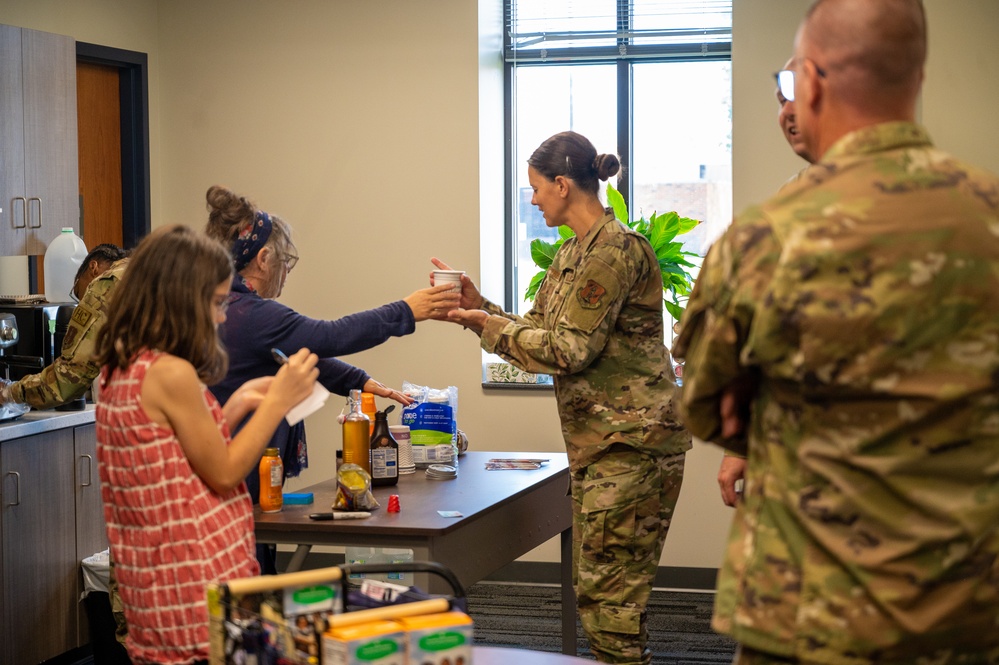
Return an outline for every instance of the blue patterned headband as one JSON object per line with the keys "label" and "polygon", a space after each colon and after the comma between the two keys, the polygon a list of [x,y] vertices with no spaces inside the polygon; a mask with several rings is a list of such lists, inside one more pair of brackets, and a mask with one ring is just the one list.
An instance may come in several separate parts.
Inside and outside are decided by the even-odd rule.
{"label": "blue patterned headband", "polygon": [[254,222],[241,230],[233,245],[232,250],[236,272],[239,272],[246,267],[266,244],[273,228],[270,216],[266,212],[258,211],[255,215]]}

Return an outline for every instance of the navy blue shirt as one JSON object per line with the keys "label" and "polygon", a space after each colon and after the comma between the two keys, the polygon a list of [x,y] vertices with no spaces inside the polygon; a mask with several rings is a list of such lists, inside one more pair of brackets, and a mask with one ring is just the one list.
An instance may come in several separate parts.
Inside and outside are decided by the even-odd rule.
{"label": "navy blue shirt", "polygon": [[[239,387],[249,380],[276,374],[279,366],[271,355],[271,349],[276,347],[290,356],[305,346],[319,356],[319,382],[334,394],[347,395],[351,389],[361,389],[370,377],[364,370],[334,358],[372,348],[395,336],[403,336],[414,332],[416,323],[411,308],[402,300],[335,320],[317,320],[302,315],[277,301],[263,298],[247,287],[238,274],[232,283],[225,323],[219,326],[220,337],[229,355],[229,369],[225,378],[209,389],[223,405]],[[287,477],[296,476],[306,464],[304,421],[291,428],[282,418],[269,446],[279,448]],[[259,474],[255,469],[246,477],[248,488],[255,504],[259,498]]]}

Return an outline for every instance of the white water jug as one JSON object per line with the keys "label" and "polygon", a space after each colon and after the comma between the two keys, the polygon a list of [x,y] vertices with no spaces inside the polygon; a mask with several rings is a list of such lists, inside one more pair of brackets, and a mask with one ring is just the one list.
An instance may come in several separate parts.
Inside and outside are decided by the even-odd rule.
{"label": "white water jug", "polygon": [[44,289],[46,300],[51,303],[72,302],[71,294],[77,271],[85,259],[88,251],[84,242],[74,231],[72,227],[63,227],[60,234],[49,243],[44,256]]}

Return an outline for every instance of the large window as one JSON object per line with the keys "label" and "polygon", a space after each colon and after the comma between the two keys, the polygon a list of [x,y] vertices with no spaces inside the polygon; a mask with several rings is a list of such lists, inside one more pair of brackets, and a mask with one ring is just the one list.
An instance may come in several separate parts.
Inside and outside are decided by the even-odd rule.
{"label": "large window", "polygon": [[557,230],[547,229],[541,216],[531,204],[526,159],[543,140],[560,131],[574,130],[590,138],[599,152],[616,152],[624,165],[621,175],[611,183],[624,195],[633,217],[672,210],[704,222],[695,231],[683,237],[687,249],[702,254],[731,220],[731,0],[506,0],[505,57],[507,77],[508,180],[509,184],[506,309],[522,313],[531,306],[523,298],[532,277],[538,270],[530,257],[530,243],[534,238],[557,239]]}

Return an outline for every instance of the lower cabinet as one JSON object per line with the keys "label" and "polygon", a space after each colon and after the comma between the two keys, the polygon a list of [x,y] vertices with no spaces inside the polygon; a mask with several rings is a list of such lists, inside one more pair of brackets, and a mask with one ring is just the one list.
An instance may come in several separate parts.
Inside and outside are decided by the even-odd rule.
{"label": "lower cabinet", "polygon": [[88,642],[80,597],[82,590],[81,559],[107,547],[96,462],[96,441],[94,424],[66,428],[0,442],[0,541],[2,545],[0,568],[3,590],[0,606],[0,661],[7,663],[39,663]]}

